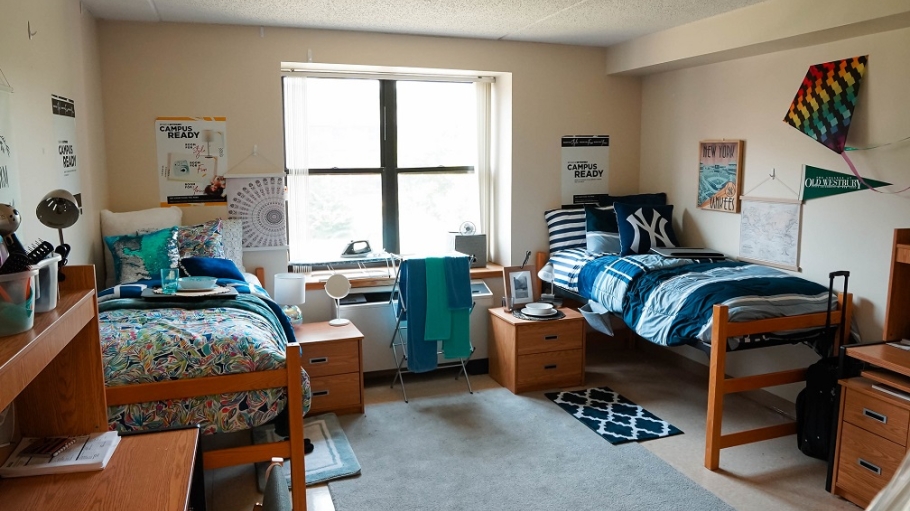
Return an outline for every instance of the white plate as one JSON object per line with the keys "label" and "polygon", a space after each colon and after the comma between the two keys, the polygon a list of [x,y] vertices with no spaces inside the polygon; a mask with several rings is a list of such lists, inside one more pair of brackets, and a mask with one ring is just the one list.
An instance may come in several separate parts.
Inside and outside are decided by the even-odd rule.
{"label": "white plate", "polygon": [[544,317],[554,315],[558,312],[556,309],[534,309],[524,308],[521,312],[526,315],[531,316],[540,317]]}
{"label": "white plate", "polygon": [[549,310],[554,309],[553,304],[544,302],[531,302],[533,303],[528,303],[523,306],[527,309],[538,310]]}

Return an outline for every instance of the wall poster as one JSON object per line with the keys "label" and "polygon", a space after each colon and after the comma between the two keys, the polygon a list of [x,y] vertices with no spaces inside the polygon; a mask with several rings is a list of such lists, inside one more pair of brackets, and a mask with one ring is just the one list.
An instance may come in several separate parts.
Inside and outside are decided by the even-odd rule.
{"label": "wall poster", "polygon": [[797,200],[741,197],[742,204],[739,259],[743,261],[758,263],[799,272],[799,248],[802,202]]}
{"label": "wall poster", "polygon": [[286,212],[286,197],[285,174],[228,175],[226,181],[228,217],[232,219],[241,219],[243,228],[243,249],[248,250],[268,250],[288,247]]}
{"label": "wall poster", "polygon": [[561,140],[562,153],[561,186],[562,193],[561,198],[562,204],[566,205],[586,202],[592,194],[609,194],[609,147],[610,139],[608,135],[575,135],[573,136],[563,136]]}
{"label": "wall poster", "polygon": [[10,108],[11,93],[0,84],[0,203],[11,205],[16,208],[21,207],[21,200],[18,168],[15,153],[13,149],[11,114]]}
{"label": "wall poster", "polygon": [[[58,181],[59,187],[72,193],[81,209],[82,205],[80,176],[78,171],[76,113],[74,100],[53,94],[51,99],[57,163],[60,177]],[[48,193],[53,188],[48,188]]]}
{"label": "wall poster", "polygon": [[739,140],[723,140],[719,141],[703,141],[699,143],[699,172],[697,206],[701,209],[735,213],[740,212],[740,190],[742,181],[743,141]]}
{"label": "wall poster", "polygon": [[156,121],[157,152],[160,204],[163,207],[175,205],[225,205],[226,199],[224,174],[228,170],[226,121],[226,117],[158,117]]}

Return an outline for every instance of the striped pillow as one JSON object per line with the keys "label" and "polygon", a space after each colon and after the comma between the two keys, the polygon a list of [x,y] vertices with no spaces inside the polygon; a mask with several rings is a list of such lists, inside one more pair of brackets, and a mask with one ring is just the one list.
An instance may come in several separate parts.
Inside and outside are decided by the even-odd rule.
{"label": "striped pillow", "polygon": [[561,250],[576,248],[586,248],[586,218],[584,208],[577,209],[561,209],[546,211],[544,216],[548,227],[549,239],[549,249],[551,254]]}

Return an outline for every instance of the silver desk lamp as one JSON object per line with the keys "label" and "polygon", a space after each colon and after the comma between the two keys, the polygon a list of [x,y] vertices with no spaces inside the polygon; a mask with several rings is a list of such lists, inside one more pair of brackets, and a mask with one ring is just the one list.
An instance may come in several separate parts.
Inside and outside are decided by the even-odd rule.
{"label": "silver desk lamp", "polygon": [[66,265],[71,246],[65,244],[62,231],[76,223],[80,215],[79,207],[74,195],[63,189],[58,189],[50,192],[42,198],[36,209],[36,214],[40,222],[45,226],[58,229],[60,245],[54,251],[61,256],[59,280],[65,280],[61,269]]}

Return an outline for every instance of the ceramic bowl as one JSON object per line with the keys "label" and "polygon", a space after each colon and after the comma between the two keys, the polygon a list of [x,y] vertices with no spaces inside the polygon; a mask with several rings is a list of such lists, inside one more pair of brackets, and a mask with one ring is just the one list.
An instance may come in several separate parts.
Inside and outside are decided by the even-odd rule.
{"label": "ceramic bowl", "polygon": [[533,310],[546,310],[553,309],[553,305],[549,303],[541,302],[531,302],[533,303],[528,303],[524,305],[525,308]]}
{"label": "ceramic bowl", "polygon": [[217,279],[213,277],[195,276],[197,277],[186,277],[178,279],[178,287],[182,290],[205,290],[214,288],[216,284]]}

